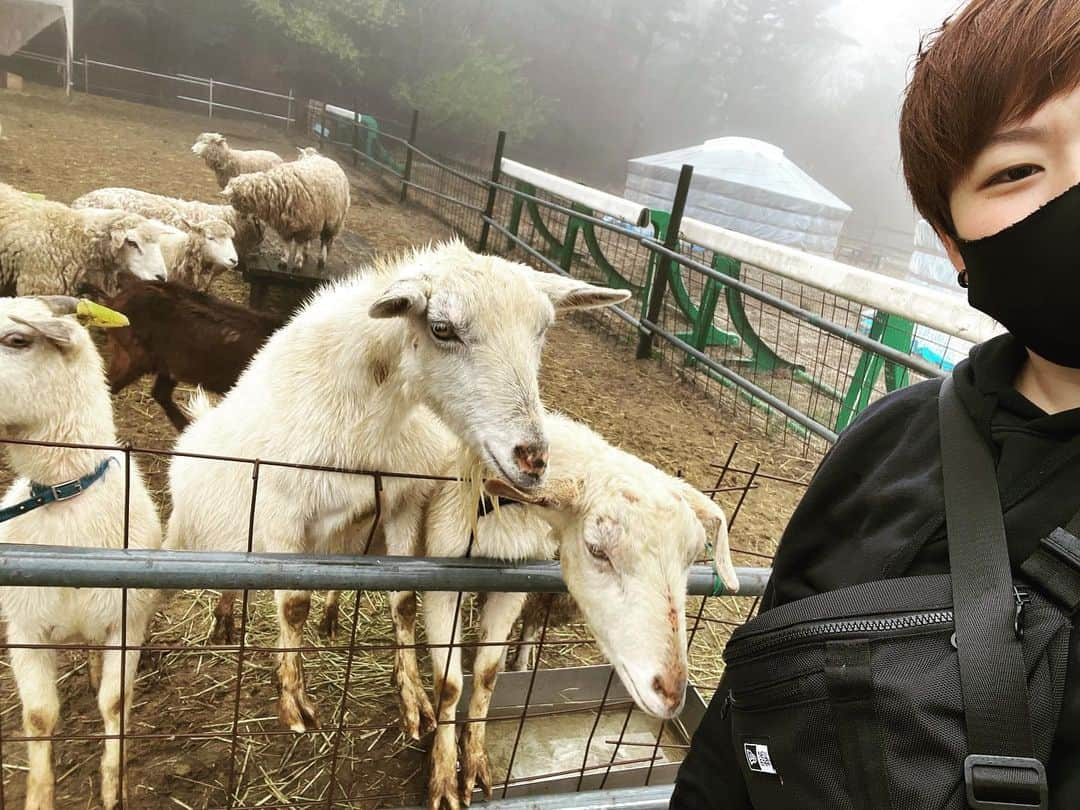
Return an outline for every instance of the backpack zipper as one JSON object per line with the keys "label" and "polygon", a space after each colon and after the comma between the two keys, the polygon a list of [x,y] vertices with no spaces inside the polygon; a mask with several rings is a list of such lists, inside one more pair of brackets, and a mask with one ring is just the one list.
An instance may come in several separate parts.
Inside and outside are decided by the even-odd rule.
{"label": "backpack zipper", "polygon": [[[884,633],[921,629],[954,624],[954,614],[951,608],[879,618],[857,618],[814,622],[764,634],[760,638],[741,640],[729,647],[726,657],[728,663],[764,653],[775,647],[837,635]],[[1019,639],[1023,634],[1023,617],[1025,608],[1032,598],[1029,591],[1014,587],[1015,609],[1015,630]]]}

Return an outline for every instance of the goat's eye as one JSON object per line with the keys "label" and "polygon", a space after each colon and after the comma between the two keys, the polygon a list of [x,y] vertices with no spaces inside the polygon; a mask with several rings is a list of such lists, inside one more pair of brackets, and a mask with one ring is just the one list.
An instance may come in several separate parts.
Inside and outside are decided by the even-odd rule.
{"label": "goat's eye", "polygon": [[138,243],[134,239],[126,238],[125,241],[125,245],[132,248],[141,253],[142,250]]}
{"label": "goat's eye", "polygon": [[586,545],[587,550],[592,557],[599,562],[610,563],[610,558],[604,549],[599,545],[587,542]]}
{"label": "goat's eye", "polygon": [[458,341],[459,339],[452,325],[446,321],[435,321],[430,324],[430,332],[435,339],[442,342]]}
{"label": "goat's eye", "polygon": [[0,338],[0,344],[6,347],[16,349],[23,349],[32,345],[32,340],[28,337],[22,334],[16,333],[11,333]]}

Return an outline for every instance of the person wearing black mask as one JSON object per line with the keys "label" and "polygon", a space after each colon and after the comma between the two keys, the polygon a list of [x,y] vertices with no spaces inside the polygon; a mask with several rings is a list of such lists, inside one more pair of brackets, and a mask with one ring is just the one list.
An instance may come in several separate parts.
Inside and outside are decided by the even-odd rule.
{"label": "person wearing black mask", "polygon": [[[1080,4],[1074,0],[972,0],[921,49],[901,115],[901,145],[906,179],[915,204],[940,235],[971,303],[1009,331],[975,348],[953,374],[955,390],[994,458],[1011,564],[1016,570],[1047,534],[1080,511]],[[939,379],[905,388],[873,404],[845,431],[823,461],[780,542],[761,612],[821,593],[867,582],[949,571],[938,421]],[[747,780],[774,777],[754,774],[734,736],[723,704],[728,691],[722,681],[680,770],[671,802],[671,808],[751,808]],[[1063,705],[1047,769],[1050,808],[1080,808],[1080,632],[1072,633]]]}

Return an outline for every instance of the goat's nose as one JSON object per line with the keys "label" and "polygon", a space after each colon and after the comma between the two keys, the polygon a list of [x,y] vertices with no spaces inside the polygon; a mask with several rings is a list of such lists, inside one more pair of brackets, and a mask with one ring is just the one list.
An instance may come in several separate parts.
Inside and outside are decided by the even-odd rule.
{"label": "goat's nose", "polygon": [[680,668],[675,670],[669,670],[656,675],[652,682],[652,688],[668,709],[673,712],[679,708],[683,701],[686,684],[686,675]]}
{"label": "goat's nose", "polygon": [[546,444],[537,443],[521,444],[514,447],[513,455],[519,470],[529,475],[539,477],[545,472],[548,459],[548,450]]}
{"label": "goat's nose", "polygon": [[229,260],[228,266],[230,269],[236,267],[238,263],[237,259],[234,258]]}

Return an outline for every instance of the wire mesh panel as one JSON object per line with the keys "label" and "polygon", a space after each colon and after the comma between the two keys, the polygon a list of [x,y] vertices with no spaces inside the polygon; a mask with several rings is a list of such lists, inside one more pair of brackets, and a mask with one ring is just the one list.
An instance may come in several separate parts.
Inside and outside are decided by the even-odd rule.
{"label": "wire mesh panel", "polygon": [[[82,806],[102,788],[101,751],[111,742],[120,746],[118,782],[128,784],[123,807],[363,807],[420,805],[429,794],[428,737],[404,733],[395,670],[404,654],[420,655],[422,685],[437,710],[445,695],[432,685],[442,680],[423,620],[416,624],[416,640],[405,644],[391,609],[386,592],[375,590],[317,591],[311,601],[283,602],[268,591],[248,589],[252,568],[240,562],[261,547],[259,524],[251,518],[243,554],[143,551],[5,546],[5,596],[43,594],[32,586],[161,584],[146,635],[139,630],[139,591],[124,588],[120,612],[86,616],[79,631],[29,640],[7,636],[0,674],[0,806],[21,807],[28,793],[28,746],[54,762],[56,807]],[[689,720],[662,725],[641,710],[604,660],[593,634],[566,594],[536,593],[527,598],[519,628],[505,638],[482,630],[488,601],[505,597],[498,594],[449,594],[462,609],[460,624],[450,635],[468,670],[478,655],[509,642],[505,673],[499,677],[488,708],[473,696],[492,687],[487,675],[467,682],[455,717],[443,718],[467,739],[479,739],[484,765],[482,781],[495,796],[643,784],[671,778],[720,670],[720,650],[730,628],[751,613],[748,599],[693,597],[687,604],[690,674]],[[317,568],[339,578],[365,551],[378,552],[378,527],[393,513],[379,510],[372,520],[356,526],[340,549],[350,557],[278,556],[272,560],[275,581],[295,595],[331,581],[309,573]],[[717,484],[705,494],[722,501],[732,524],[765,486],[798,487],[800,482],[737,466],[735,447],[717,466]],[[312,476],[359,475],[373,486],[402,473],[334,470],[306,465],[206,456],[200,464],[238,464],[251,473],[251,517],[256,514],[260,485],[274,469],[285,468]],[[280,697],[286,689],[284,657],[298,655],[313,713],[304,729],[283,727]],[[456,580],[440,578],[446,564],[434,561],[424,574],[394,581],[419,590],[422,620],[426,600]],[[54,678],[59,687],[58,723],[45,718],[30,692]],[[169,450],[94,447],[122,458],[166,462],[175,456]],[[219,586],[226,575],[238,590],[170,589],[180,576]],[[116,692],[120,707],[102,701],[110,685],[126,679],[118,660],[131,668],[132,690]],[[733,534],[740,562],[767,558],[751,531],[744,550]],[[102,643],[93,623],[120,623],[133,629]],[[11,667],[29,653],[46,663],[28,682],[25,666]],[[106,733],[101,715],[129,712],[129,723]],[[280,621],[303,628],[292,644],[281,634]],[[2,442],[44,452],[48,442]],[[124,473],[125,516],[132,493],[131,474]],[[115,590],[75,590],[91,601]],[[379,558],[372,575],[384,576],[391,558]],[[530,577],[506,578],[506,585],[538,582]],[[67,540],[84,543],[88,536],[75,530]],[[13,474],[3,469],[0,484],[9,485]],[[194,561],[194,573],[182,573],[184,561]],[[94,556],[104,561],[95,575]]]}

